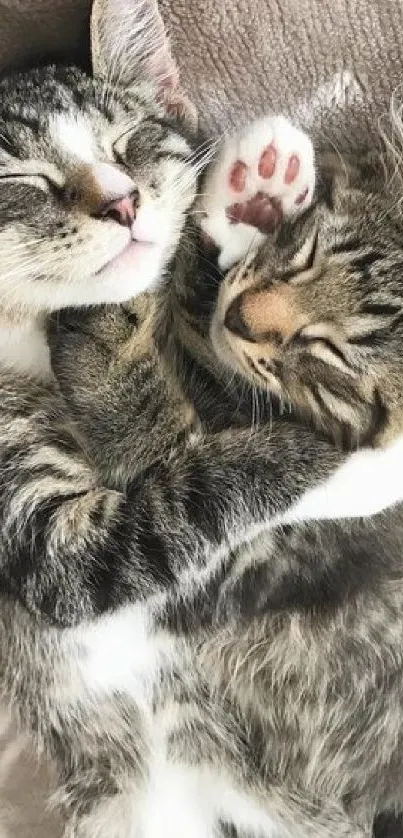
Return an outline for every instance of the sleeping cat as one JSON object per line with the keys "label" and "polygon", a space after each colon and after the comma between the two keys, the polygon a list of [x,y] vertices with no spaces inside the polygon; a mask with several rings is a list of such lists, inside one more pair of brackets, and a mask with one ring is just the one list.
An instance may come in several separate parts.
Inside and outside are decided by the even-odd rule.
{"label": "sleeping cat", "polygon": [[[275,244],[265,233],[285,216],[305,225],[314,189],[313,152],[307,137],[280,118],[269,119],[224,148],[208,173],[194,219],[202,217],[203,236],[190,214],[204,154],[192,151],[192,114],[180,93],[154,4],[144,1],[128,21],[124,3],[118,0],[94,8],[94,80],[73,69],[48,68],[2,81],[1,124],[1,399],[0,464],[1,614],[0,664],[2,697],[60,769],[58,800],[69,836],[153,836],[162,833],[212,837],[222,821],[253,834],[293,828],[303,833],[365,833],[376,810],[389,804],[379,779],[380,764],[395,802],[390,755],[398,754],[381,708],[383,751],[373,760],[362,792],[359,824],[354,771],[337,771],[331,754],[322,761],[319,750],[334,741],[328,702],[317,714],[318,625],[310,611],[251,621],[258,611],[314,604],[325,589],[332,605],[335,588],[349,612],[353,649],[346,660],[340,611],[319,613],[324,632],[336,635],[330,656],[337,675],[339,642],[345,688],[355,654],[368,653],[362,680],[341,707],[358,711],[375,677],[379,708],[387,699],[377,667],[385,671],[388,650],[397,667],[387,672],[398,691],[399,574],[386,598],[396,566],[399,513],[387,513],[394,526],[385,534],[380,524],[269,530],[276,523],[315,516],[320,504],[362,468],[395,474],[402,451],[399,439],[385,451],[348,456],[323,429],[286,417],[270,421],[270,398],[261,404],[263,421],[251,432],[245,377],[235,379],[212,349],[209,336],[218,276],[204,250],[197,264],[198,242],[207,234],[219,247],[222,268],[245,254],[254,277],[262,254]],[[354,434],[379,443],[384,430],[397,439],[399,412],[383,403],[383,380],[376,382],[363,399],[356,378],[343,391],[355,406]],[[82,319],[63,319],[63,341],[52,338],[53,361],[63,395],[51,373],[44,324],[47,313],[69,306],[121,303],[163,277],[167,283],[158,295]],[[284,741],[285,698],[295,707],[304,683],[297,665],[301,651],[312,704],[305,732],[311,751],[296,734],[293,754],[276,751],[277,719],[259,711],[259,703],[281,712],[279,748]],[[371,504],[340,497],[339,515],[375,511],[402,495],[400,484],[388,493],[372,491]],[[305,556],[310,541],[332,540],[319,575]],[[270,531],[258,550],[235,552],[256,534]],[[354,647],[355,616],[359,596],[366,620]],[[248,148],[256,162],[260,187],[257,197],[249,172]],[[378,618],[382,633],[382,654],[375,654],[373,621]],[[351,430],[350,412],[340,424],[341,399],[330,424]],[[364,734],[379,745],[379,732],[364,715]],[[369,542],[367,588],[362,592],[362,567]],[[240,276],[230,272],[221,289],[236,287]],[[281,674],[283,641],[288,665],[297,669]],[[248,665],[252,667],[255,696],[250,702]],[[360,544],[352,561],[343,545]],[[210,210],[206,202],[213,193],[220,204]],[[341,712],[337,755],[346,719]],[[294,693],[277,693],[283,679]],[[330,690],[325,657],[322,683]],[[223,202],[220,176],[230,188]],[[369,615],[366,597],[378,598]],[[216,347],[221,330],[213,317]],[[308,724],[315,717],[317,740]],[[270,670],[269,647],[277,661]],[[240,627],[246,616],[250,634]]]}
{"label": "sleeping cat", "polygon": [[[157,660],[145,661],[143,639],[138,639],[134,656],[148,682],[152,713],[143,695],[144,779],[135,792],[115,764],[120,798],[112,784],[88,824],[102,832],[108,818],[115,818],[123,834],[215,836],[219,834],[369,836],[377,812],[402,808],[403,655],[402,584],[403,513],[400,505],[372,519],[303,523],[297,520],[368,512],[377,495],[374,480],[398,479],[402,407],[401,396],[401,220],[396,209],[401,183],[386,180],[384,162],[377,155],[340,160],[322,150],[317,155],[318,188],[312,202],[312,148],[304,135],[287,142],[294,129],[279,118],[261,122],[235,140],[225,168],[220,157],[207,174],[199,207],[203,229],[219,245],[221,265],[230,263],[237,244],[234,231],[245,239],[246,257],[222,277],[195,243],[199,235],[191,223],[170,267],[164,288],[124,306],[62,314],[51,340],[53,366],[81,437],[108,483],[130,486],[145,472],[152,485],[158,475],[170,474],[170,483],[154,488],[148,516],[161,527],[148,536],[149,553],[165,568],[171,534],[162,511],[168,503],[178,512],[174,534],[183,550],[183,519],[191,514],[208,540],[207,509],[214,498],[218,515],[224,521],[228,500],[247,516],[250,487],[257,507],[262,504],[260,458],[269,452],[267,493],[277,473],[291,500],[282,522],[244,547],[213,557],[197,573],[194,541],[187,540],[188,565],[168,597],[156,602],[153,625],[159,639]],[[329,481],[292,504],[290,481],[305,480],[327,437],[335,441],[334,451],[369,444],[375,449],[356,453]],[[166,433],[176,420],[169,387],[181,383],[185,410],[191,401],[202,427],[187,442],[193,468],[181,485],[180,435],[176,451],[166,452]],[[252,430],[247,384],[259,387],[260,419]],[[131,828],[117,819],[135,793],[137,809]],[[232,470],[226,440],[245,470],[243,485]],[[314,429],[318,448],[304,449],[305,429]],[[106,658],[116,654],[115,639],[105,638]],[[291,214],[281,199],[281,188],[292,203]],[[210,469],[206,478],[205,453],[210,445]],[[303,194],[304,212],[293,211]],[[384,487],[391,500],[397,485]],[[215,202],[211,186],[221,182]],[[291,405],[291,418],[280,409]]]}
{"label": "sleeping cat", "polygon": [[[206,254],[197,250],[198,232],[190,220],[161,290],[123,306],[62,314],[51,338],[53,367],[81,438],[108,484],[143,488],[150,529],[146,540],[149,554],[164,572],[173,539],[177,539],[177,568],[186,559],[167,596],[154,600],[151,642],[146,649],[139,624],[131,667],[147,684],[145,693],[136,692],[142,782],[133,789],[114,739],[114,763],[99,806],[88,817],[88,832],[116,821],[116,834],[213,836],[233,830],[240,835],[370,835],[377,812],[402,808],[403,655],[402,506],[397,506],[372,519],[310,523],[297,522],[373,512],[375,499],[397,496],[400,470],[402,329],[400,179],[386,180],[384,162],[376,154],[341,160],[323,150],[317,154],[317,197],[312,201],[312,145],[281,119],[264,120],[237,138],[209,169],[198,209],[204,230],[218,244],[220,265],[229,264],[242,236],[246,257],[222,277]],[[368,444],[374,449],[355,453],[329,480],[295,501],[294,484],[327,465],[322,446],[331,438],[335,455]],[[237,516],[226,518],[229,503],[242,521],[250,520],[250,491],[267,524],[266,533],[255,517],[257,539],[230,551]],[[178,445],[171,452],[174,423],[192,404],[200,424],[184,445],[192,467],[184,470],[181,452],[183,425],[177,425]],[[117,674],[116,616],[105,623],[104,670]],[[286,493],[289,509],[273,517],[264,506],[276,486]],[[214,554],[209,545],[216,521],[226,522],[228,545]],[[68,775],[79,800],[89,776],[74,764]],[[205,564],[198,565],[197,545],[188,528],[191,519],[205,539]],[[252,404],[247,385],[258,387],[260,420],[251,428]],[[183,410],[176,396],[178,381],[182,388]],[[133,795],[137,812],[128,826]],[[168,521],[166,508],[177,514]]]}
{"label": "sleeping cat", "polygon": [[[297,524],[298,520],[365,514],[398,497],[401,448],[401,222],[397,209],[402,187],[397,173],[387,182],[381,158],[372,155],[341,161],[320,149],[317,160],[318,184],[315,202],[313,156],[310,140],[281,119],[267,119],[227,144],[208,171],[194,217],[218,247],[221,270],[244,258],[222,278],[205,252],[198,252],[199,232],[190,218],[161,290],[122,307],[63,316],[52,338],[52,361],[79,438],[107,484],[136,496],[145,526],[138,541],[161,578],[148,579],[141,607],[118,612],[88,629],[83,642],[91,661],[98,650],[99,664],[87,663],[87,691],[109,684],[100,720],[75,718],[75,744],[63,742],[66,782],[59,798],[81,833],[212,836],[230,827],[252,835],[293,832],[303,835],[368,835],[379,810],[401,807],[402,580],[401,563],[403,520],[400,506],[370,521]],[[347,450],[366,444],[376,449],[354,454],[325,486],[315,487]],[[120,561],[127,562],[130,528],[126,521],[119,528]],[[253,394],[246,385],[258,386],[258,427],[250,429]],[[137,641],[132,657],[120,649],[123,630],[128,638],[134,629]],[[229,549],[256,532],[260,537],[244,549]],[[113,592],[119,568],[114,564],[106,579]],[[101,757],[95,731],[102,730],[107,743]],[[182,446],[185,428],[195,431]]]}

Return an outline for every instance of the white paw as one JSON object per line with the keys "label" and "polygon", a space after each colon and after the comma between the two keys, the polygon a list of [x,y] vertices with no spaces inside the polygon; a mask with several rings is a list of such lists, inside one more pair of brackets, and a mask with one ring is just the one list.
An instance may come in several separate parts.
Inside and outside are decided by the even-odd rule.
{"label": "white paw", "polygon": [[201,225],[204,232],[220,249],[219,265],[224,269],[243,258],[251,249],[256,250],[269,232],[281,223],[282,218],[291,216],[306,208],[312,199],[315,183],[314,153],[312,144],[308,136],[282,116],[260,119],[243,132],[225,141],[221,151],[207,172],[203,192],[198,208],[202,215]]}

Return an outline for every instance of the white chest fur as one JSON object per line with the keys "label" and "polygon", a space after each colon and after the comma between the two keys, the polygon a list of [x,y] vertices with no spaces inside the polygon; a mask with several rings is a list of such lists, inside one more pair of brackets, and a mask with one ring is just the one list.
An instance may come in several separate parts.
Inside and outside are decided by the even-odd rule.
{"label": "white chest fur", "polygon": [[182,707],[174,701],[165,703],[157,713],[152,706],[153,691],[158,685],[160,668],[169,672],[173,664],[186,673],[192,665],[192,655],[186,643],[164,632],[155,632],[151,610],[144,603],[126,607],[95,622],[63,634],[65,655],[68,662],[68,677],[57,696],[58,703],[74,704],[74,700],[105,698],[117,691],[129,696],[140,713],[149,751],[148,782],[137,785],[139,779],[134,776],[132,791],[128,788],[126,800],[112,800],[94,815],[94,833],[112,838],[159,838],[162,824],[167,838],[186,835],[196,838],[214,838],[218,819],[234,821],[254,836],[269,838],[279,830],[267,811],[263,811],[258,803],[238,789],[234,776],[219,766],[172,761],[169,756],[168,740],[181,717]]}
{"label": "white chest fur", "polygon": [[16,324],[8,323],[0,324],[0,366],[21,373],[48,378],[51,372],[49,351],[44,333],[42,320],[32,318]]}
{"label": "white chest fur", "polygon": [[96,621],[71,632],[71,640],[86,652],[77,662],[77,673],[87,688],[95,693],[109,694],[116,690],[130,694],[136,703],[143,705],[148,699],[148,691],[154,680],[165,654],[169,655],[169,638],[160,637],[156,634],[152,624],[152,605],[139,604],[123,608]]}

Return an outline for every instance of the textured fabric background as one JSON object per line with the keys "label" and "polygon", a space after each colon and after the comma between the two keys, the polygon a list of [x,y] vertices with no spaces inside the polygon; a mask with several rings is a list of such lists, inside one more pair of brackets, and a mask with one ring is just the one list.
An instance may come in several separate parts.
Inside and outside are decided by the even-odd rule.
{"label": "textured fabric background", "polygon": [[[200,110],[202,125],[216,134],[224,127],[241,123],[249,116],[261,113],[268,108],[294,111],[296,105],[304,117],[311,119],[312,105],[322,105],[315,108],[315,119],[320,120],[326,131],[332,132],[340,122],[331,92],[342,98],[344,85],[352,83],[362,101],[350,116],[350,132],[358,126],[357,135],[362,131],[363,114],[368,125],[388,109],[391,91],[402,83],[403,0],[160,0],[161,10],[171,33],[174,49],[188,90]],[[0,69],[54,56],[86,57],[90,0],[0,0]],[[335,90],[335,77],[339,79]]]}
{"label": "textured fabric background", "polygon": [[[162,12],[171,33],[173,46],[187,90],[200,110],[202,126],[215,135],[269,109],[296,112],[305,124],[313,123],[336,141],[341,133],[355,142],[388,111],[391,92],[402,83],[403,0],[160,0]],[[58,57],[88,61],[89,0],[0,0],[0,70]],[[50,782],[46,766],[38,766],[6,718],[0,717],[0,838],[59,838],[60,831],[55,821],[45,813],[44,793]],[[339,108],[347,105],[348,113],[341,116]]]}
{"label": "textured fabric background", "polygon": [[344,85],[355,88],[361,102],[349,116],[349,127],[358,137],[363,127],[363,118],[368,125],[388,108],[391,92],[402,80],[403,3],[399,0],[258,0],[160,0],[161,9],[172,33],[173,44],[190,94],[199,107],[203,123],[214,132],[221,132],[223,124],[241,124],[247,116],[260,114],[269,108],[279,111],[300,109],[303,120],[310,120],[314,105],[314,120],[330,133],[340,131],[340,118],[334,107],[334,93],[342,101]]}

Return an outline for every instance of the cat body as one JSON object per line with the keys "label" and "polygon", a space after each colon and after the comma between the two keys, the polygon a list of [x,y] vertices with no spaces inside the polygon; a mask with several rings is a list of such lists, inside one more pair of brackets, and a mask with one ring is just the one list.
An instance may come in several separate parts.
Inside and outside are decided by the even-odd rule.
{"label": "cat body", "polygon": [[[144,2],[128,21],[123,2],[94,8],[94,53],[97,82],[73,70],[45,69],[4,82],[1,152],[1,306],[0,554],[1,558],[0,662],[2,698],[58,768],[60,779],[55,801],[64,817],[66,837],[151,838],[162,833],[207,838],[234,826],[238,833],[368,834],[377,810],[399,805],[400,737],[400,507],[376,521],[304,525],[316,515],[311,493],[331,509],[332,493],[362,468],[362,451],[352,455],[333,441],[341,436],[390,447],[367,452],[371,477],[383,462],[386,474],[398,475],[401,452],[398,387],[392,411],[383,409],[381,382],[361,373],[363,390],[353,381],[321,416],[293,393],[297,416],[270,419],[271,401],[261,393],[261,421],[250,429],[252,389],[237,367],[237,352],[221,347],[219,317],[226,316],[234,289],[247,279],[253,305],[239,315],[243,323],[253,313],[260,255],[270,267],[272,237],[265,234],[282,215],[304,226],[314,191],[313,151],[309,139],[281,119],[268,120],[245,136],[239,149],[229,143],[207,174],[203,195],[219,195],[220,206],[201,205],[204,231],[219,244],[223,269],[244,253],[248,259],[221,281],[208,257],[196,244],[202,235],[189,214],[196,195],[196,176],[206,162],[171,116],[190,112],[180,94],[154,5]],[[338,507],[340,516],[372,512],[401,497],[400,483],[390,492],[380,488],[370,509],[357,498]],[[57,315],[60,325],[50,336],[52,370],[44,330],[45,317],[70,305],[96,306],[86,317]],[[247,170],[256,155],[264,188],[258,202]],[[162,278],[167,280],[158,293],[118,306]],[[302,228],[296,238],[310,259],[315,238]],[[362,735],[356,746],[349,716],[360,716]],[[342,386],[323,366],[314,373]],[[220,173],[230,180],[224,203]],[[144,46],[144,32],[151,26],[154,40]],[[132,81],[152,77],[155,87]],[[250,324],[241,338],[251,345]],[[276,324],[278,352],[282,325]],[[330,337],[326,349],[337,356]]]}
{"label": "cat body", "polygon": [[[236,549],[213,574],[211,564],[201,574],[190,568],[173,594],[160,601],[153,615],[153,637],[160,637],[162,655],[154,672],[153,713],[148,730],[149,755],[146,787],[136,810],[145,834],[184,832],[209,836],[231,827],[241,834],[370,834],[374,818],[382,810],[399,808],[401,781],[399,732],[401,707],[401,577],[402,515],[400,505],[371,519],[297,524],[299,507],[306,516],[321,495],[323,517],[329,517],[338,479],[340,499],[364,511],[366,496],[356,498],[357,485],[349,486],[357,461],[362,469],[364,452],[356,452],[323,488],[316,488],[284,516],[292,525],[274,527],[270,533],[261,532],[249,546]],[[73,378],[80,362],[89,413],[82,422],[91,429],[93,452],[100,451],[108,480],[125,482],[121,443],[133,451],[138,435],[131,430],[141,387],[132,365],[136,335],[144,352],[144,333],[155,316],[157,334],[161,314],[154,298],[148,298],[149,314],[141,320],[147,300],[135,301],[127,308],[83,315],[84,329],[68,316],[61,319],[52,353],[56,372],[79,426],[84,404]],[[187,385],[187,395],[215,437],[227,423],[242,428],[250,422],[251,408],[233,380],[231,389],[225,389],[225,378],[213,378],[200,350],[195,361],[189,350],[202,335],[188,330],[195,287],[192,281],[185,327],[171,327],[160,341]],[[368,451],[366,478],[375,481],[388,455],[396,467],[400,439],[385,452]],[[137,373],[155,379],[161,395],[160,365],[166,363],[164,352],[153,368],[136,358]],[[290,429],[288,415],[273,419],[269,436],[284,453],[284,437],[278,442],[277,427]],[[301,452],[293,441],[285,458],[291,478],[298,472]],[[270,422],[270,404],[260,395],[260,429]],[[223,486],[229,477],[217,454],[213,463]],[[243,454],[253,458],[253,430],[248,430]],[[112,422],[115,406],[108,388],[112,387],[121,406]],[[154,642],[142,660],[155,663]],[[124,427],[124,403],[132,405]],[[186,346],[176,339],[187,332]],[[210,338],[205,330],[205,358]],[[122,373],[127,363],[133,379]],[[141,421],[148,421],[144,403]],[[150,412],[159,403],[150,399]],[[160,322],[167,323],[166,309]]]}

